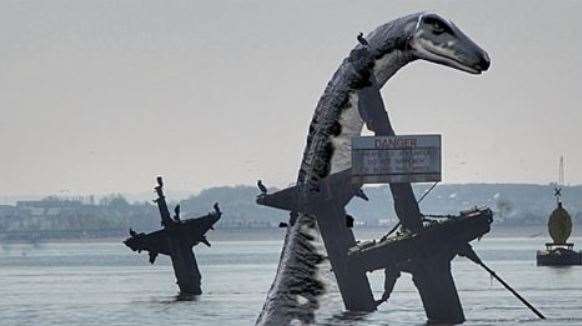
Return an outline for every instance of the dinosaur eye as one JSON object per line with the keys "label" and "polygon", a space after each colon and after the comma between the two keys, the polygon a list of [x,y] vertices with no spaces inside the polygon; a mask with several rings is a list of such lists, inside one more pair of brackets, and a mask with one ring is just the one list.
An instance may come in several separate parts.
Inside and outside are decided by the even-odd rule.
{"label": "dinosaur eye", "polygon": [[441,20],[437,18],[432,16],[429,16],[424,18],[424,23],[428,28],[434,35],[439,35],[443,33],[447,33],[453,35],[455,35],[454,34],[450,27],[446,23]]}
{"label": "dinosaur eye", "polygon": [[441,34],[446,31],[445,30],[444,26],[439,22],[438,21],[434,21],[432,25],[433,33],[439,35],[437,34]]}

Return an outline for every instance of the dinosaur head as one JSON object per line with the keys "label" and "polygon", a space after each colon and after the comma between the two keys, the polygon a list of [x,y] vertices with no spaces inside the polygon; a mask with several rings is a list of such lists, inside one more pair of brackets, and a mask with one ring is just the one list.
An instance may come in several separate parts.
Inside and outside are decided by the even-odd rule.
{"label": "dinosaur head", "polygon": [[467,72],[474,74],[479,74],[489,68],[490,64],[489,55],[467,36],[455,25],[451,22],[444,19],[438,15],[430,13],[422,13],[418,17],[415,27],[409,40],[409,45],[417,58],[444,65]]}

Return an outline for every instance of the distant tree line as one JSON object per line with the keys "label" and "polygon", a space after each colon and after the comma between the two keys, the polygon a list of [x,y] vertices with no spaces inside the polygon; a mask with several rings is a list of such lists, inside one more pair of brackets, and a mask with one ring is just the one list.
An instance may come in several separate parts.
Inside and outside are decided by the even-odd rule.
{"label": "distant tree line", "polygon": [[[64,235],[103,236],[125,234],[130,227],[140,231],[151,231],[160,228],[160,218],[156,205],[151,202],[129,202],[122,194],[112,194],[100,198],[97,202],[81,203],[52,196],[40,201],[20,202],[15,206],[0,206],[0,240],[21,237],[25,235],[36,234],[40,237],[60,237]],[[439,185],[427,195],[420,205],[421,211],[427,214],[456,214],[460,211],[476,206],[488,206],[495,212],[494,223],[505,225],[545,224],[549,215],[556,205],[556,200],[552,195],[553,185],[493,184],[467,184],[463,185]],[[224,215],[217,227],[227,228],[257,228],[276,227],[280,222],[288,220],[288,212],[278,210],[256,205],[257,188],[248,186],[236,186],[232,187],[217,187],[204,190],[179,202],[182,207],[182,218],[191,218],[211,212],[213,203],[219,202]],[[356,198],[348,205],[348,213],[355,217],[357,224],[371,226],[382,224],[396,224],[396,218],[388,186],[365,187],[369,202]],[[564,187],[562,200],[575,222],[582,222],[582,186]],[[421,184],[414,187],[418,199],[431,185]],[[170,202],[171,210],[178,202]]]}

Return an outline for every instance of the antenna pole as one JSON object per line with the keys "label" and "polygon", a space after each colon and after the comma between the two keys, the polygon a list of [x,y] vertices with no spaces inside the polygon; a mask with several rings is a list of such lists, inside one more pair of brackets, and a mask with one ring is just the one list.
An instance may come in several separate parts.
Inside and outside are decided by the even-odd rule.
{"label": "antenna pole", "polygon": [[559,185],[563,186],[565,181],[564,178],[564,172],[565,164],[564,155],[560,156],[559,174]]}

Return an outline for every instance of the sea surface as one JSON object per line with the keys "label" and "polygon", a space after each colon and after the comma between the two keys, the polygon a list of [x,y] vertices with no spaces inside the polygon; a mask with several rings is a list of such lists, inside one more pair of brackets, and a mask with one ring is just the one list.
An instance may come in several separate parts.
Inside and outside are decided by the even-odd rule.
{"label": "sea surface", "polygon": [[[36,244],[1,244],[0,253],[0,325],[254,325],[274,276],[282,245],[283,229],[255,231],[218,230],[208,236],[213,247],[197,246],[195,251],[203,277],[203,295],[192,301],[177,300],[177,289],[169,258],[160,256],[153,266],[149,264],[147,255],[132,252],[121,243],[122,239],[102,241],[56,242]],[[489,266],[548,317],[546,321],[541,321],[480,267],[463,258],[454,258],[453,272],[467,319],[466,325],[582,325],[582,267],[536,267],[535,254],[548,239],[541,228],[494,230],[479,242],[474,242],[475,250]],[[318,325],[423,325],[426,319],[420,300],[409,275],[403,273],[389,302],[382,305],[377,312],[360,315],[345,313],[337,288],[331,283],[316,317]],[[378,271],[369,275],[375,296],[379,298],[382,293],[383,272]],[[359,229],[355,231],[359,239],[379,237],[382,229]],[[574,238],[573,241],[582,247],[582,238]]]}

